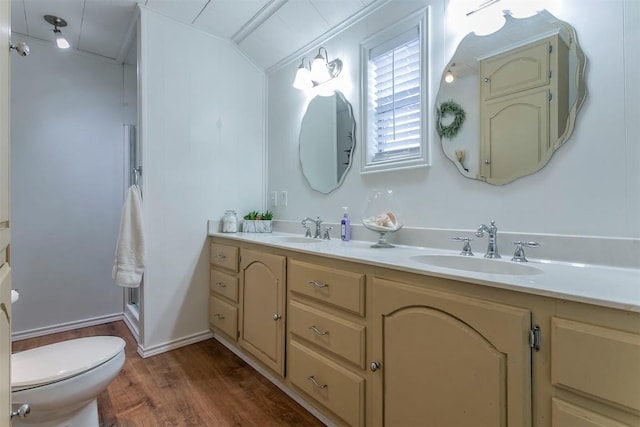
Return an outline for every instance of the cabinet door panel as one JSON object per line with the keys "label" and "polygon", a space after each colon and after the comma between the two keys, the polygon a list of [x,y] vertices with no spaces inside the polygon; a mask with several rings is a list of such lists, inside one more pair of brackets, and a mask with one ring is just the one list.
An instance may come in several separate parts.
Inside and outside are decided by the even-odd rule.
{"label": "cabinet door panel", "polygon": [[541,163],[548,157],[549,149],[549,92],[546,88],[534,92],[515,97],[501,98],[497,101],[485,104],[482,113],[483,143],[481,147],[481,162],[480,169],[483,177],[490,183],[503,183],[534,172],[538,170]]}
{"label": "cabinet door panel", "polygon": [[482,96],[484,100],[506,95],[549,84],[550,57],[549,53],[551,44],[549,39],[520,48],[480,61],[480,72]]}
{"label": "cabinet door panel", "polygon": [[613,420],[609,418],[586,409],[571,404],[555,398],[552,398],[552,427],[629,427],[628,425]]}
{"label": "cabinet door panel", "polygon": [[281,375],[284,374],[284,295],[285,257],[247,250],[242,250],[241,257],[242,281],[242,307],[241,346],[270,368]]}
{"label": "cabinet door panel", "polygon": [[236,303],[238,302],[238,278],[220,271],[214,268],[210,268],[210,290],[219,295],[223,296]]}
{"label": "cabinet door panel", "polygon": [[552,361],[551,379],[553,385],[564,387],[621,405],[636,411],[640,411],[640,384],[637,380],[640,376],[640,335],[558,318],[553,318],[551,335]]}
{"label": "cabinet door panel", "polygon": [[434,291],[375,278],[373,289],[373,306],[374,360],[380,360],[382,368],[373,377],[383,394],[372,393],[374,409],[374,424],[391,426],[404,425],[454,426],[486,425],[499,426],[531,426],[531,358],[527,335],[530,325],[530,312],[527,310]]}
{"label": "cabinet door panel", "polygon": [[209,306],[209,321],[211,326],[223,332],[224,333],[235,342],[237,339],[237,308],[223,301],[219,298],[210,295]]}

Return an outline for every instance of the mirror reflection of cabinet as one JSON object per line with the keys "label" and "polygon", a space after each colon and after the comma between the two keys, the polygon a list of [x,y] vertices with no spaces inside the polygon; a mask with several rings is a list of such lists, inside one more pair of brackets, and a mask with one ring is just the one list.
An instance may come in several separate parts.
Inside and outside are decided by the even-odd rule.
{"label": "mirror reflection of cabinet", "polygon": [[[491,35],[480,36],[470,33],[460,43],[450,61],[444,69],[436,102],[437,107],[449,99],[460,105],[466,116],[460,131],[453,138],[441,138],[442,147],[445,154],[465,177],[482,180],[488,183],[500,185],[536,172],[546,165],[555,151],[567,141],[576,126],[577,114],[586,96],[585,80],[586,58],[579,45],[575,29],[569,24],[559,20],[544,9],[532,17],[520,19],[506,14],[504,27]],[[508,108],[510,101],[518,100],[518,95],[524,96],[519,107]],[[543,91],[547,91],[547,102],[541,102]],[[534,146],[521,140],[524,136],[530,138]],[[454,81],[444,79],[450,70]],[[485,159],[493,165],[485,168]],[[545,49],[553,45],[552,53]],[[533,154],[538,156],[538,162],[533,160]]]}
{"label": "mirror reflection of cabinet", "polygon": [[481,97],[480,102],[481,119],[480,178],[494,184],[504,184],[524,175],[533,173],[552,156],[554,148],[552,143],[565,131],[568,114],[568,73],[568,48],[557,34],[548,38],[479,61]]}

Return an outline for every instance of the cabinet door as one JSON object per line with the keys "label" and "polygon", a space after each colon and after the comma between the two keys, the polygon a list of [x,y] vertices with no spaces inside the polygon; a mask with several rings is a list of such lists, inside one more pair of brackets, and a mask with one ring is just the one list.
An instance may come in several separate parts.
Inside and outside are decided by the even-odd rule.
{"label": "cabinet door", "polygon": [[533,173],[546,161],[551,153],[549,135],[549,90],[544,88],[534,91],[503,98],[484,104],[481,114],[481,124],[483,136],[481,144],[480,170],[482,176],[487,182],[498,184],[509,182],[518,177]]}
{"label": "cabinet door", "polygon": [[482,99],[486,100],[522,91],[549,84],[550,56],[552,38],[550,38],[497,55],[480,61],[480,83]]}
{"label": "cabinet door", "polygon": [[374,425],[397,426],[531,426],[531,356],[527,338],[531,322],[530,312],[527,310],[434,291],[381,279],[375,279],[373,287],[373,360],[380,363],[380,368],[371,375],[371,406]]}
{"label": "cabinet door", "polygon": [[281,256],[241,249],[242,294],[241,305],[242,317],[240,345],[268,367],[280,375],[284,375],[284,328],[285,286],[284,282],[285,272],[285,258]]}

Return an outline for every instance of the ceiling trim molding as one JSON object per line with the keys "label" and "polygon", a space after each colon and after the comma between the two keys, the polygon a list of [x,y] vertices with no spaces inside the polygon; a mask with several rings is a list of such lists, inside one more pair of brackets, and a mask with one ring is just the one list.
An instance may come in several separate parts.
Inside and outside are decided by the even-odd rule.
{"label": "ceiling trim molding", "polygon": [[295,61],[299,62],[302,57],[310,51],[314,50],[318,46],[331,39],[355,24],[394,0],[375,0],[357,13],[347,19],[316,38],[266,69],[267,74],[273,73]]}
{"label": "ceiling trim molding", "polygon": [[282,6],[288,2],[288,0],[272,0],[264,6],[248,21],[231,37],[231,40],[238,45],[244,40],[267,20],[277,12]]}
{"label": "ceiling trim molding", "polygon": [[138,20],[140,16],[140,9],[138,5],[136,5],[135,10],[130,19],[127,31],[120,47],[118,53],[116,57],[116,62],[120,63],[124,63],[125,60],[133,42],[135,42],[136,38],[135,36],[136,34]]}

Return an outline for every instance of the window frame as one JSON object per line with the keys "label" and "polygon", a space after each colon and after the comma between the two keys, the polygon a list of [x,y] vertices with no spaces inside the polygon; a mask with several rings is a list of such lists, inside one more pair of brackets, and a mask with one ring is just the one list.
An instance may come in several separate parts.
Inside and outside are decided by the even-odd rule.
{"label": "window frame", "polygon": [[[360,98],[361,134],[362,147],[361,152],[361,174],[430,166],[430,137],[432,133],[430,93],[429,81],[430,71],[429,44],[430,40],[429,27],[429,6],[407,17],[386,29],[367,38],[360,45],[360,58],[361,94]],[[387,43],[416,28],[417,28],[420,45],[420,145],[417,153],[385,157],[376,161],[375,136],[372,131],[376,129],[375,126],[370,125],[369,120],[372,111],[369,107],[369,100],[371,96],[369,92],[369,70],[370,52],[378,47]]]}

